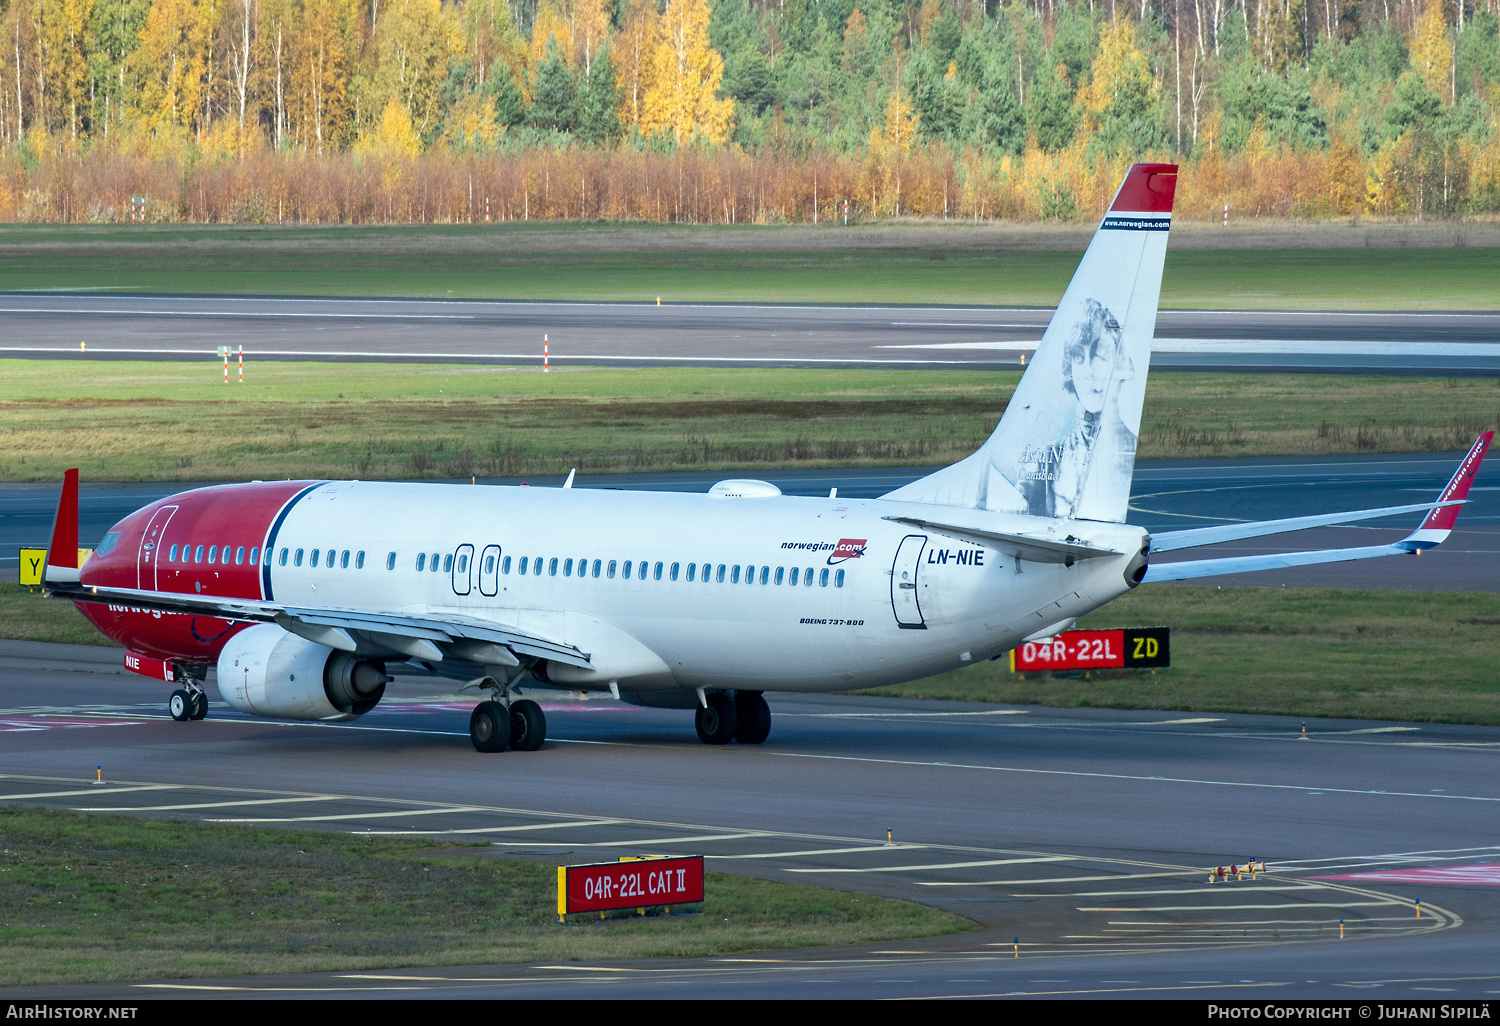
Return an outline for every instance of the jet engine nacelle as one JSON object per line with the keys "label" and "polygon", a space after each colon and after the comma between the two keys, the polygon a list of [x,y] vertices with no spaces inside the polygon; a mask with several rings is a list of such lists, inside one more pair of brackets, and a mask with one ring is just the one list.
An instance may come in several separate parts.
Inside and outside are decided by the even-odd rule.
{"label": "jet engine nacelle", "polygon": [[383,663],[307,641],[272,624],[261,624],[235,634],[220,654],[217,665],[217,686],[224,701],[234,709],[255,715],[300,720],[351,720],[375,708],[389,680]]}

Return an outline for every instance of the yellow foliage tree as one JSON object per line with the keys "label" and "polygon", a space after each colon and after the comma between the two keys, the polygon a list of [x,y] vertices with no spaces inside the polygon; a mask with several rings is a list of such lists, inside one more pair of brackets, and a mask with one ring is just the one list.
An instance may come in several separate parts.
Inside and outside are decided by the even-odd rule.
{"label": "yellow foliage tree", "polygon": [[576,67],[581,67],[586,74],[592,67],[592,61],[606,41],[609,27],[609,15],[606,10],[604,0],[572,0],[569,12],[572,44],[571,63]]}
{"label": "yellow foliage tree", "polygon": [[[466,45],[465,35],[453,9],[444,9],[439,0],[392,0],[381,18],[375,96],[395,100],[408,112],[419,135],[426,135],[435,127],[441,116],[442,91],[446,81],[451,58],[463,55]],[[382,114],[390,109],[387,102]]]}
{"label": "yellow foliage tree", "polygon": [[214,37],[220,10],[214,0],[154,0],[149,9],[145,25],[140,34],[141,43],[132,56],[131,62],[140,86],[138,105],[145,128],[156,134],[164,135],[181,128],[202,127],[197,119],[203,95],[209,45]]}
{"label": "yellow foliage tree", "polygon": [[727,138],[734,100],[715,96],[723,74],[723,57],[708,44],[708,25],[711,11],[706,0],[670,0],[658,23],[655,43],[649,54],[651,77],[645,95],[640,127],[645,134],[670,133],[678,144],[697,136],[717,144]]}
{"label": "yellow foliage tree", "polygon": [[620,119],[623,126],[638,128],[642,123],[646,96],[652,83],[651,52],[657,36],[660,17],[652,0],[635,0],[630,5],[620,29],[615,37],[612,56],[620,89]]}
{"label": "yellow foliage tree", "polygon": [[1085,129],[1090,132],[1097,130],[1099,124],[1113,117],[1138,116],[1146,111],[1156,99],[1157,83],[1152,75],[1147,56],[1137,47],[1135,26],[1128,18],[1122,18],[1104,29],[1097,53],[1092,64],[1090,81],[1078,90],[1075,102],[1085,114]]}
{"label": "yellow foliage tree", "polygon": [[88,106],[87,74],[88,64],[84,49],[85,32],[94,5],[93,0],[49,0],[41,5],[47,89],[61,106],[57,114],[64,116],[72,139],[77,140],[80,107]]}
{"label": "yellow foliage tree", "polygon": [[305,0],[296,39],[290,48],[289,111],[304,145],[311,144],[319,156],[325,147],[338,144],[339,131],[347,122],[349,84],[350,32],[354,9],[352,0]]}
{"label": "yellow foliage tree", "polygon": [[1411,44],[1411,57],[1413,68],[1421,74],[1428,85],[1441,96],[1452,96],[1452,83],[1451,79],[1453,52],[1444,11],[1444,0],[1427,0],[1423,13],[1418,20]]}
{"label": "yellow foliage tree", "polygon": [[380,119],[372,131],[365,134],[356,145],[355,150],[359,154],[388,160],[400,158],[409,159],[415,158],[421,152],[421,142],[410,112],[393,96],[384,109]]}

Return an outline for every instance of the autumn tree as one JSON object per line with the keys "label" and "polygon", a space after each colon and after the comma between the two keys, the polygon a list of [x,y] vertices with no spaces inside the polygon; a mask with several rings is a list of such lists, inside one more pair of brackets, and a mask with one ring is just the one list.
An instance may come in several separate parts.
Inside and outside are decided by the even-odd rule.
{"label": "autumn tree", "polygon": [[1164,144],[1165,140],[1160,126],[1152,116],[1158,89],[1146,56],[1137,45],[1135,25],[1128,19],[1122,18],[1104,30],[1091,69],[1090,81],[1078,90],[1075,103],[1082,112],[1086,129],[1095,135],[1095,145],[1106,154],[1123,153],[1140,155]]}
{"label": "autumn tree", "polygon": [[378,58],[372,100],[396,99],[405,107],[419,136],[426,138],[441,120],[442,90],[448,75],[450,56],[463,52],[463,38],[460,26],[450,11],[444,10],[438,0],[387,0],[386,14],[381,15],[378,44]]}
{"label": "autumn tree", "polygon": [[291,49],[288,113],[302,143],[321,155],[325,146],[342,144],[347,122],[350,80],[349,55],[355,10],[353,0],[305,0],[295,42]]}
{"label": "autumn tree", "polygon": [[153,0],[141,36],[141,44],[132,55],[132,63],[139,86],[138,105],[143,124],[153,135],[166,136],[180,129],[201,131],[204,125],[202,102],[209,68],[209,51],[221,10],[213,0]]}
{"label": "autumn tree", "polygon": [[620,29],[615,38],[612,50],[620,93],[620,122],[631,128],[641,129],[645,108],[645,99],[653,81],[651,57],[658,30],[660,17],[652,0],[632,0],[627,9]]}
{"label": "autumn tree", "polygon": [[727,138],[734,100],[716,96],[723,73],[723,57],[709,45],[708,30],[710,11],[707,0],[669,0],[657,27],[656,39],[650,54],[651,80],[645,96],[640,126],[644,134],[669,133],[678,144],[696,137],[716,144]]}
{"label": "autumn tree", "polygon": [[88,63],[85,48],[86,29],[92,12],[93,0],[48,0],[42,7],[42,27],[45,74],[49,91],[53,97],[59,125],[66,125],[72,139],[77,141],[79,129],[79,113],[81,106],[87,114]]}
{"label": "autumn tree", "polygon": [[1442,97],[1452,98],[1453,49],[1449,38],[1443,0],[1427,0],[1422,15],[1418,20],[1411,44],[1411,61],[1413,71],[1418,74],[1432,91]]}

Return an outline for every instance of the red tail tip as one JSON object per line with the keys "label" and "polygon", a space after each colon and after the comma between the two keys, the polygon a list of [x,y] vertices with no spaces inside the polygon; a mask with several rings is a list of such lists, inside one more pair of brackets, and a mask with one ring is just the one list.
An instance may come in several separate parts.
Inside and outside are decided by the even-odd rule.
{"label": "red tail tip", "polygon": [[1131,167],[1122,183],[1110,208],[1112,213],[1170,213],[1173,207],[1178,169],[1178,165],[1168,164],[1140,163]]}

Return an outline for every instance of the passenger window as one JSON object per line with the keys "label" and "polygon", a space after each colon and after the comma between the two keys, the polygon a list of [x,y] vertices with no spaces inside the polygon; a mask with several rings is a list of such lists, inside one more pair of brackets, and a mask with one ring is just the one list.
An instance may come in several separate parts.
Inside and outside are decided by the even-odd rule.
{"label": "passenger window", "polygon": [[419,553],[416,560],[415,568],[417,572],[421,572],[425,570],[426,558],[426,553]]}
{"label": "passenger window", "polygon": [[204,550],[204,546],[200,545],[195,548],[194,563],[201,563],[203,558]]}
{"label": "passenger window", "polygon": [[784,578],[784,568],[778,567],[775,572],[775,578],[774,583],[778,586],[782,585]]}
{"label": "passenger window", "polygon": [[557,557],[553,557],[549,560],[548,567],[548,576],[556,576],[558,571],[559,564],[559,560]]}
{"label": "passenger window", "polygon": [[179,546],[175,544],[170,547],[169,554],[169,562],[176,562],[178,550]]}
{"label": "passenger window", "polygon": [[600,578],[602,562],[598,559],[594,559],[592,567],[592,575],[595,579]]}
{"label": "passenger window", "polygon": [[627,560],[623,562],[622,571],[622,577],[625,579],[630,579],[632,570],[632,561]]}
{"label": "passenger window", "polygon": [[259,547],[251,547],[249,561],[251,566],[258,566],[259,562]]}
{"label": "passenger window", "polygon": [[463,555],[460,555],[458,559],[456,572],[461,575],[467,573],[467,554]]}
{"label": "passenger window", "polygon": [[304,550],[300,548],[295,551],[294,558],[294,566],[298,567],[302,566],[304,554]]}
{"label": "passenger window", "polygon": [[752,565],[746,567],[745,580],[747,584],[753,584],[755,575],[755,567]]}
{"label": "passenger window", "polygon": [[529,557],[521,557],[518,568],[518,574],[523,576],[528,573]]}
{"label": "passenger window", "polygon": [[363,568],[365,554],[363,550],[359,550],[356,555],[355,568],[358,570]]}
{"label": "passenger window", "polygon": [[483,572],[488,575],[494,573],[496,561],[495,557],[492,555],[486,557]]}
{"label": "passenger window", "polygon": [[319,566],[320,552],[322,550],[316,549],[311,550],[309,563],[310,567],[315,568]]}
{"label": "passenger window", "polygon": [[217,546],[210,546],[208,549],[208,555],[207,562],[210,564],[214,564],[215,560]]}
{"label": "passenger window", "polygon": [[662,578],[663,572],[663,562],[657,561],[654,567],[653,579],[659,582]]}
{"label": "passenger window", "polygon": [[437,572],[439,569],[439,563],[440,553],[431,553],[430,568],[432,572]]}
{"label": "passenger window", "polygon": [[510,573],[511,563],[511,557],[506,556],[502,558],[501,567],[501,573],[507,575]]}
{"label": "passenger window", "polygon": [[804,574],[804,585],[809,587],[813,585],[813,580],[814,572],[813,568],[810,567],[805,569]]}
{"label": "passenger window", "polygon": [[799,569],[795,567],[790,569],[789,586],[795,586],[798,584],[799,576]]}
{"label": "passenger window", "polygon": [[397,558],[397,553],[394,551],[388,553],[388,555],[386,563],[388,571],[393,570],[396,564]]}
{"label": "passenger window", "polygon": [[351,552],[349,550],[343,550],[340,559],[340,569],[347,569],[349,566]]}
{"label": "passenger window", "polygon": [[607,579],[613,579],[616,574],[617,565],[616,561],[612,560],[608,562],[607,573]]}
{"label": "passenger window", "polygon": [[566,577],[571,577],[574,563],[573,558],[567,558],[563,564],[563,575]]}
{"label": "passenger window", "polygon": [[768,582],[770,569],[769,566],[762,566],[760,572],[760,584],[765,586]]}
{"label": "passenger window", "polygon": [[284,567],[287,565],[289,550],[285,547],[280,551],[279,565]]}
{"label": "passenger window", "polygon": [[453,554],[444,554],[443,565],[443,573],[452,573],[453,558]]}
{"label": "passenger window", "polygon": [[533,557],[533,574],[538,576],[542,574],[543,564],[543,557]]}
{"label": "passenger window", "polygon": [[830,572],[826,567],[820,571],[819,578],[819,587],[828,587]]}
{"label": "passenger window", "polygon": [[244,561],[245,550],[244,547],[237,547],[235,551],[235,565],[242,565]]}
{"label": "passenger window", "polygon": [[[730,583],[735,584],[739,584],[741,573],[741,568],[738,564],[732,567]],[[720,580],[723,581],[722,568],[721,567]]]}
{"label": "passenger window", "polygon": [[675,562],[671,565],[669,577],[671,581],[675,581],[678,579],[680,563]]}
{"label": "passenger window", "polygon": [[835,575],[835,587],[840,588],[844,587],[845,569],[839,569]]}
{"label": "passenger window", "polygon": [[695,579],[696,563],[689,563],[687,568],[686,581],[692,583]]}
{"label": "passenger window", "polygon": [[716,577],[717,583],[722,583],[725,581],[726,565],[719,564]]}

